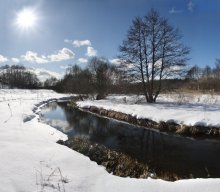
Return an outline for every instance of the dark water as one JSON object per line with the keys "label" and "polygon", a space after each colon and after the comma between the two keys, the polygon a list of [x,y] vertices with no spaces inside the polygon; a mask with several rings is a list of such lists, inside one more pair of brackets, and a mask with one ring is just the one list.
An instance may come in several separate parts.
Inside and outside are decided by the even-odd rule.
{"label": "dark water", "polygon": [[152,168],[155,172],[160,171],[166,171],[177,174],[184,178],[194,177],[195,178],[205,178],[209,177],[216,178],[220,178],[220,141],[210,140],[198,140],[162,133],[152,130],[135,126],[125,123],[101,117],[75,109],[69,109],[66,103],[58,103],[52,102],[42,110],[42,116],[44,121],[56,128],[67,134],[69,138],[76,137],[87,137],[90,141],[103,144],[106,146],[115,150],[123,152],[131,156],[136,158],[140,161],[144,162]]}

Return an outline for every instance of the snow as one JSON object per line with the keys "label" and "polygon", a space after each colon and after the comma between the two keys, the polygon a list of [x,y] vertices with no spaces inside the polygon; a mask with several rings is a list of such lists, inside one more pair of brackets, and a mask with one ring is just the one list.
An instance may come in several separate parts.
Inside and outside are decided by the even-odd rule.
{"label": "snow", "polygon": [[[129,114],[138,118],[147,118],[153,120],[157,122],[164,121],[174,121],[180,124],[191,125],[199,125],[220,127],[220,96],[216,95],[206,94],[201,95],[197,94],[163,94],[158,98],[158,102],[155,104],[147,104],[144,100],[144,96],[137,96],[133,95],[129,96],[121,95],[110,96],[103,100],[93,100],[81,101],[77,103],[79,107],[86,108],[93,106],[110,110],[118,111],[124,113]],[[126,102],[124,101],[126,97]]]}
{"label": "snow", "polygon": [[107,173],[104,168],[91,161],[86,157],[66,147],[55,143],[59,139],[68,139],[65,135],[51,127],[38,121],[38,115],[34,114],[32,110],[37,108],[35,106],[43,101],[50,100],[54,98],[60,98],[70,96],[68,95],[58,94],[52,91],[44,90],[7,90],[1,89],[0,92],[0,174],[0,191],[3,192],[68,192],[123,192],[161,192],[165,191],[174,192],[192,192],[196,191],[205,192],[215,192],[219,191],[220,179],[200,179],[182,180],[175,182],[167,182],[162,180],[148,179],[141,179],[121,178]]}

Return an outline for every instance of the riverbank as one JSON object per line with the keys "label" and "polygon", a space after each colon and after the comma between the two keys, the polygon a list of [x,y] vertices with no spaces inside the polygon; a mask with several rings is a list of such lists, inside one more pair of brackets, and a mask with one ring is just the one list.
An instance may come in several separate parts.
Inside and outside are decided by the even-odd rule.
{"label": "riverbank", "polygon": [[189,179],[193,177],[192,175],[184,175],[184,177],[170,171],[168,167],[166,171],[151,166],[121,152],[108,148],[104,145],[92,142],[87,138],[77,137],[79,138],[70,138],[66,141],[60,140],[56,142],[60,144],[64,145],[88,157],[93,161],[100,165],[104,166],[107,171],[111,174],[122,177],[126,177],[144,179],[150,178],[157,179],[162,179],[168,181],[176,181],[182,179]]}
{"label": "riverbank", "polygon": [[83,138],[79,137],[77,138],[73,138],[69,139],[66,141],[59,140],[57,143],[64,145],[82,154],[87,156],[93,161],[97,162],[98,165],[101,165],[105,167],[108,172],[114,175],[122,177],[141,178],[147,178],[153,175],[145,164],[137,161],[136,159],[132,158],[129,156],[124,154],[108,148],[103,145],[89,141],[87,138]]}
{"label": "riverbank", "polygon": [[196,179],[182,180],[174,182],[168,182],[158,179],[145,179],[123,178],[111,175],[102,167],[93,162],[87,157],[65,146],[56,143],[58,139],[66,140],[67,136],[46,124],[39,122],[39,116],[32,111],[39,109],[39,103],[52,99],[57,99],[68,96],[64,94],[58,94],[52,91],[44,90],[20,90],[16,89],[12,90],[8,89],[6,90],[0,89],[0,154],[0,174],[2,177],[0,181],[0,192],[18,192],[22,191],[33,192],[53,192],[57,191],[66,192],[70,192],[74,191],[81,192],[113,192],[117,191],[124,192],[141,192],[145,191],[156,192],[162,192],[166,191],[173,192],[192,192],[196,191],[205,192],[219,192],[220,179]]}
{"label": "riverbank", "polygon": [[210,127],[199,125],[189,126],[191,125],[178,124],[173,121],[163,121],[157,122],[150,119],[143,119],[145,118],[137,119],[136,117],[129,114],[124,113],[111,110],[107,110],[102,108],[99,108],[95,106],[92,106],[88,108],[80,108],[102,116],[111,118],[129,123],[139,126],[152,129],[158,130],[162,132],[174,133],[179,135],[198,138],[211,138],[220,139],[220,127],[214,127],[210,126]]}
{"label": "riverbank", "polygon": [[134,100],[134,96],[127,96],[129,102],[124,103],[125,97],[121,96],[110,96],[105,100],[95,101],[83,101],[77,102],[78,107],[96,114],[107,117],[130,123],[136,125],[161,131],[162,132],[169,132],[185,136],[205,138],[220,138],[220,123],[219,119],[220,113],[220,96],[212,97],[208,95],[201,95],[193,99],[189,99],[188,103],[184,103],[180,105],[176,99],[175,101],[175,94],[172,99],[167,95],[162,95],[158,103],[154,104],[147,104],[143,102],[138,104],[136,104]]}

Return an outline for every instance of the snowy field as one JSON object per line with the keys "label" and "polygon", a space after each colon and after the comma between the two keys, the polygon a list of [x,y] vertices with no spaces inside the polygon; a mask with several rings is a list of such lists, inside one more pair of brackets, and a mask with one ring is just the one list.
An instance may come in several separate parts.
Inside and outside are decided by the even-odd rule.
{"label": "snowy field", "polygon": [[[56,144],[57,139],[66,139],[66,136],[47,125],[38,122],[38,116],[33,113],[32,109],[37,107],[34,105],[52,98],[60,98],[68,95],[58,94],[52,91],[40,90],[36,91],[26,90],[0,90],[0,177],[0,192],[92,192],[177,192],[219,192],[220,179],[199,179],[183,180],[175,182],[168,182],[160,180],[146,179],[139,179],[121,178],[107,173],[104,168],[91,161],[86,157],[64,146]],[[139,110],[140,104],[134,104],[128,99],[127,104],[119,104],[122,98],[110,97],[110,101],[91,102],[95,105],[111,106],[123,110],[123,106],[128,106],[125,110]],[[158,111],[164,105],[158,104]],[[214,112],[219,114],[219,109]],[[89,104],[87,101],[84,105]],[[146,105],[145,107],[153,107]],[[182,110],[178,108],[174,110]],[[138,112],[133,111],[133,114]]]}
{"label": "snowy field", "polygon": [[137,96],[133,95],[129,96],[121,95],[120,96],[116,95],[107,97],[105,100],[94,101],[88,100],[89,101],[78,102],[78,106],[85,108],[92,106],[117,111],[135,116],[138,118],[147,118],[153,120],[157,122],[162,121],[174,121],[179,124],[192,125],[196,125],[211,126],[220,127],[220,96],[216,95],[208,94],[185,94],[181,93],[183,94],[160,95],[158,99],[156,104],[147,104],[143,96]]}

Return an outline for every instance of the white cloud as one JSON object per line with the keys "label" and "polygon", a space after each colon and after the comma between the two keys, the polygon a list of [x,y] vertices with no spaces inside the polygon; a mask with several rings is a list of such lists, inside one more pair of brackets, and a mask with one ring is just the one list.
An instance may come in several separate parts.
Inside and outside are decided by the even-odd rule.
{"label": "white cloud", "polygon": [[2,55],[0,55],[0,63],[4,63],[4,62],[8,61],[7,57],[5,57]]}
{"label": "white cloud", "polygon": [[72,44],[74,42],[72,40],[66,39],[63,41],[66,43],[68,43]]}
{"label": "white cloud", "polygon": [[43,68],[28,68],[27,70],[37,75],[37,76],[41,82],[43,82],[47,79],[53,77],[58,78],[56,79],[61,79],[63,75],[64,74],[60,74],[49,70],[47,70]]}
{"label": "white cloud", "polygon": [[189,1],[187,5],[187,7],[188,11],[193,12],[194,10],[194,3],[191,1]]}
{"label": "white cloud", "polygon": [[90,40],[75,40],[74,39],[73,44],[75,47],[87,46],[91,46],[91,44]]}
{"label": "white cloud", "polygon": [[60,50],[59,50],[57,54],[48,55],[47,58],[49,58],[51,62],[58,61],[68,60],[74,58],[75,56],[75,55],[70,49],[64,48]]}
{"label": "white cloud", "polygon": [[21,56],[21,58],[25,60],[25,61],[41,64],[50,62],[43,56],[38,56],[38,54],[36,52],[28,51],[27,50],[26,54]]}
{"label": "white cloud", "polygon": [[79,58],[78,61],[80,63],[87,63],[88,61],[88,59],[84,58]]}
{"label": "white cloud", "polygon": [[169,13],[172,14],[177,14],[182,13],[182,10],[178,10],[174,8],[176,7],[171,7],[173,8],[169,10]]}
{"label": "white cloud", "polygon": [[[97,50],[95,50],[92,46],[92,44],[90,40],[73,40],[65,39],[64,42],[67,43],[74,45],[76,47],[88,46],[87,47],[87,51],[86,56],[90,57],[97,56]],[[87,61],[84,58],[82,59],[77,60],[81,63],[86,63]]]}
{"label": "white cloud", "polygon": [[93,47],[89,46],[87,47],[87,51],[86,55],[90,57],[97,56],[97,49],[96,51]]}
{"label": "white cloud", "polygon": [[21,61],[17,58],[11,58],[11,60],[15,63],[19,63]]}
{"label": "white cloud", "polygon": [[91,46],[91,41],[89,40],[73,40],[65,39],[64,42],[67,43],[74,45],[76,47],[87,46]]}
{"label": "white cloud", "polygon": [[60,68],[63,69],[67,69],[72,66],[70,65],[61,65]]}
{"label": "white cloud", "polygon": [[24,61],[26,61],[41,64],[47,63],[50,62],[56,62],[66,60],[72,59],[76,56],[75,55],[70,49],[64,48],[60,50],[55,54],[47,55],[48,56],[42,55],[38,55],[38,53],[30,51],[27,51],[24,56],[23,54],[21,57]]}
{"label": "white cloud", "polygon": [[111,61],[109,62],[115,65],[117,65],[121,64],[122,60],[121,60],[117,58],[115,59],[108,60]]}

